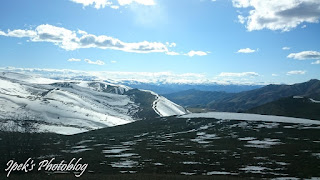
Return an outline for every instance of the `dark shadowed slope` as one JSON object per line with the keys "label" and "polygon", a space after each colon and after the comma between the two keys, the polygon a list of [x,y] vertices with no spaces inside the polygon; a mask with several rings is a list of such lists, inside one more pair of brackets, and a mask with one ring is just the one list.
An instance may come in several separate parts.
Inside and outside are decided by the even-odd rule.
{"label": "dark shadowed slope", "polygon": [[307,82],[290,85],[269,85],[259,89],[238,93],[231,96],[215,102],[211,102],[208,106],[210,108],[215,109],[219,111],[227,111],[234,112],[247,110],[256,107],[285,97],[296,96],[311,97],[316,98],[320,93],[320,81],[315,79],[314,79]]}
{"label": "dark shadowed slope", "polygon": [[283,98],[263,105],[250,109],[245,112],[249,113],[262,114],[272,115],[276,115],[292,117],[305,118],[320,120],[320,101],[314,100],[315,99],[305,98],[290,97],[286,98]]}

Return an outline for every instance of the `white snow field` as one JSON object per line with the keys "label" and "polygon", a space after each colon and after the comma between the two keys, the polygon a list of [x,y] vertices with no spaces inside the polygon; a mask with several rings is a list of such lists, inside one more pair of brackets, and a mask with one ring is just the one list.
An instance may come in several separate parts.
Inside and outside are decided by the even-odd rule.
{"label": "white snow field", "polygon": [[178,115],[182,115],[187,114],[187,113],[186,109],[172,102],[166,98],[155,93],[151,91],[147,90],[141,90],[147,92],[148,92],[156,96],[156,100],[153,103],[152,107],[157,114],[162,117]]}
{"label": "white snow field", "polygon": [[212,118],[224,120],[238,120],[255,121],[274,122],[286,123],[305,124],[316,125],[320,125],[320,121],[300,118],[287,117],[279,116],[265,115],[253,114],[239,113],[219,112],[210,112],[206,113],[196,113],[188,114],[180,116],[180,118]]}
{"label": "white snow field", "polygon": [[182,107],[176,104],[161,96],[157,96],[157,98],[155,102],[154,100],[153,106],[154,110],[161,116],[166,117],[164,116],[182,115],[187,113],[185,109]]}
{"label": "white snow field", "polygon": [[[36,120],[39,124],[39,131],[45,131],[68,135],[105,127],[115,126],[132,122],[136,120],[134,115],[139,111],[139,105],[134,102],[131,97],[123,94],[132,88],[125,86],[112,84],[100,81],[58,81],[39,77],[8,72],[0,72],[0,120]],[[155,97],[155,103],[149,105],[161,116],[168,116],[185,114],[184,109],[168,100],[152,92]]]}

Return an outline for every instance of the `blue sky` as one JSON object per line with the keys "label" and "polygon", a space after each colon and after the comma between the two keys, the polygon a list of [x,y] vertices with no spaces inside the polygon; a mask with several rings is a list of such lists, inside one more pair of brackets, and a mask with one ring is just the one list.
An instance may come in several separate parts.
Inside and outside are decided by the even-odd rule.
{"label": "blue sky", "polygon": [[170,82],[193,82],[206,83],[210,82],[229,83],[292,83],[301,82],[320,77],[320,48],[319,44],[320,36],[320,2],[316,0],[272,0],[268,1],[250,0],[187,0],[183,1],[175,0],[57,0],[2,0],[0,8],[1,21],[0,26],[0,67],[7,67],[25,69],[59,70],[63,69],[74,70],[80,73],[103,74],[112,74],[112,78],[127,78],[163,80]]}

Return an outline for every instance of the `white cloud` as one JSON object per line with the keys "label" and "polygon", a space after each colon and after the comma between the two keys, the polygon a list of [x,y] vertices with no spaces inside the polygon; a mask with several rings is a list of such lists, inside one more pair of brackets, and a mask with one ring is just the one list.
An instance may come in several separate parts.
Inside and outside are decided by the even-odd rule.
{"label": "white cloud", "polygon": [[282,50],[290,50],[292,48],[288,47],[283,47]]}
{"label": "white cloud", "polygon": [[317,61],[310,63],[313,64],[320,64],[320,60],[317,60]]}
{"label": "white cloud", "polygon": [[308,25],[304,25],[300,27],[303,29],[307,27],[307,26]]}
{"label": "white cloud", "polygon": [[112,2],[108,0],[70,0],[73,2],[81,4],[85,7],[85,6],[94,5],[94,8],[98,9],[102,8],[106,8],[104,7],[112,5]]}
{"label": "white cloud", "polygon": [[88,33],[86,31],[78,30],[77,33],[81,35],[87,35]]}
{"label": "white cloud", "polygon": [[118,3],[122,6],[126,5],[130,5],[131,3],[135,3],[148,6],[154,5],[156,4],[154,0],[118,0]]}
{"label": "white cloud", "polygon": [[79,48],[79,42],[78,44],[79,39],[74,31],[69,30],[64,28],[51,25],[47,24],[43,24],[45,25],[41,25],[37,26],[35,30],[33,30],[33,35],[29,37],[31,41],[36,42],[51,42],[60,47],[67,50],[74,50],[78,48]]}
{"label": "white cloud", "polygon": [[[142,53],[152,53],[156,52],[161,53],[169,53],[170,55],[167,45],[160,42],[147,42],[149,41],[127,43],[115,38],[109,36],[103,35],[97,36],[92,34],[88,34],[87,32],[80,30],[76,32],[64,28],[51,25],[47,24],[37,26],[34,30],[16,30],[0,33],[0,35],[10,37],[16,37],[20,38],[24,37],[29,39],[34,42],[50,42],[66,50],[74,50],[84,48],[91,48],[110,49],[123,51],[127,52]],[[171,46],[175,45],[175,43],[171,43]],[[78,37],[77,33],[80,35]]]}
{"label": "white cloud", "polygon": [[191,51],[185,54],[183,53],[181,54],[177,52],[171,51],[167,48],[175,47],[177,43],[171,42],[173,43],[150,42],[146,41],[138,42],[124,42],[116,38],[104,35],[97,36],[86,32],[82,30],[73,31],[68,29],[47,24],[37,26],[34,30],[22,30],[20,29],[11,31],[9,29],[7,33],[0,31],[0,36],[14,37],[21,38],[29,38],[28,42],[50,42],[68,51],[73,50],[85,48],[92,48],[107,49],[118,50],[127,52],[140,53],[164,53],[168,55],[186,55],[191,57],[196,55],[201,56],[207,55],[210,52],[196,51]]}
{"label": "white cloud", "polygon": [[244,48],[246,49],[241,49],[236,52],[239,53],[253,53],[257,51],[249,48]]}
{"label": "white cloud", "polygon": [[0,36],[6,36],[6,33],[0,30]]}
{"label": "white cloud", "polygon": [[279,76],[276,74],[272,74],[272,76],[277,77],[275,76]]}
{"label": "white cloud", "polygon": [[238,15],[238,19],[241,24],[244,24],[246,20],[246,18],[244,16],[240,15]]}
{"label": "white cloud", "polygon": [[204,56],[208,54],[207,52],[200,51],[196,51],[193,50],[189,51],[189,52],[184,55],[186,55],[190,57],[192,57],[196,55],[199,56]]}
{"label": "white cloud", "polygon": [[116,5],[111,5],[110,8],[115,9],[119,9],[120,7]]}
{"label": "white cloud", "polygon": [[258,73],[254,72],[247,72],[237,73],[227,72],[223,72],[221,73],[217,76],[222,77],[239,77],[252,76],[250,77],[260,76]]}
{"label": "white cloud", "polygon": [[113,63],[117,63],[117,61],[113,60],[109,62]]}
{"label": "white cloud", "polygon": [[165,53],[168,55],[175,56],[177,55],[180,55],[180,53],[172,51],[169,51]]}
{"label": "white cloud", "polygon": [[246,23],[246,28],[250,31],[266,29],[274,30],[289,31],[294,28],[295,28],[300,24],[305,22],[310,23],[318,23],[320,16],[320,0],[257,0],[232,0],[234,7],[239,8],[244,8],[249,11],[247,17],[242,16],[238,17],[240,23],[245,17]]}
{"label": "white cloud", "polygon": [[34,31],[30,30],[24,30],[18,29],[16,30],[8,30],[8,34],[7,32],[6,36],[15,37],[20,37],[18,38],[27,37],[32,37],[36,36],[36,33]]}
{"label": "white cloud", "polygon": [[95,61],[91,61],[90,59],[84,59],[84,61],[90,64],[99,65],[104,65],[105,63],[103,61],[99,60]]}
{"label": "white cloud", "polygon": [[313,59],[319,59],[320,57],[320,52],[314,51],[301,51],[303,52],[296,53],[292,53],[287,56],[287,58],[291,58],[300,60]]}
{"label": "white cloud", "polygon": [[99,36],[89,34],[83,36],[79,38],[77,42],[79,46],[79,48],[91,48],[110,49],[119,50],[128,52],[143,53],[160,52],[164,53],[169,51],[166,45],[162,43],[158,42],[150,42],[146,41],[134,43],[127,43],[115,38],[103,35]]}
{"label": "white cloud", "polygon": [[307,72],[306,71],[298,70],[294,70],[296,71],[291,71],[287,72],[287,75],[303,75]]}
{"label": "white cloud", "polygon": [[77,62],[81,61],[81,59],[71,58],[67,60],[70,62]]}
{"label": "white cloud", "polygon": [[[90,6],[94,6],[94,8],[98,9],[108,7],[115,9],[119,9],[119,6],[114,4],[111,0],[69,0],[76,3],[81,4],[84,6],[82,7]],[[129,5],[133,3],[136,3],[142,5],[149,6],[156,5],[155,1],[153,0],[117,0],[117,1],[120,6],[124,6]]]}

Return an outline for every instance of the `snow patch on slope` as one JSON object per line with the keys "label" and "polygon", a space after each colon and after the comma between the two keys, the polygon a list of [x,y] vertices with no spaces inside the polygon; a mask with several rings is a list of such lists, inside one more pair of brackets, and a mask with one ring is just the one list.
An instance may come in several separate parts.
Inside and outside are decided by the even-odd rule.
{"label": "snow patch on slope", "polygon": [[133,89],[129,87],[124,85],[118,85],[106,82],[96,81],[80,81],[76,84],[78,84],[78,86],[87,88],[91,89],[95,91],[101,92],[105,91],[109,88],[111,88],[113,89],[115,94],[123,94],[127,91],[131,89]]}
{"label": "snow patch on slope", "polygon": [[157,96],[157,98],[154,102],[153,107],[155,111],[156,112],[161,116],[163,117],[177,115],[183,115],[187,113],[185,109],[182,107],[176,104],[161,96]]}
{"label": "snow patch on slope", "polygon": [[28,83],[37,84],[49,84],[54,83],[59,81],[51,79],[45,78],[43,78],[38,76],[34,76],[23,74],[11,72],[0,72],[1,73],[0,76],[3,77],[14,80],[16,80]]}
{"label": "snow patch on slope", "polygon": [[174,103],[166,98],[155,93],[151,91],[147,90],[141,90],[147,92],[148,92],[155,96],[155,100],[153,103],[152,107],[157,114],[162,117],[165,117],[177,115],[182,115],[187,114],[187,111],[182,107],[181,106]]}
{"label": "snow patch on slope", "polygon": [[320,103],[320,101],[315,100],[311,98],[309,100],[314,103]]}

